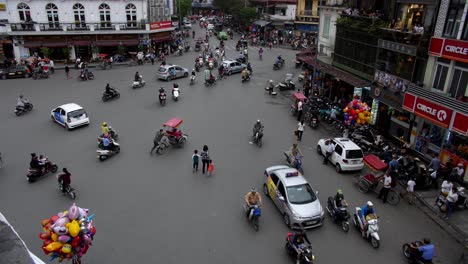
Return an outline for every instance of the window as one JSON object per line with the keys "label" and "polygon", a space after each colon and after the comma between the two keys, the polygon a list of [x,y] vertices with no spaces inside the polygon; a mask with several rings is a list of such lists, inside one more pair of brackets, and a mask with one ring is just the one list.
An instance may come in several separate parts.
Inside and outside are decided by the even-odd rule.
{"label": "window", "polygon": [[444,33],[444,37],[456,38],[461,25],[462,15],[463,17],[463,12],[466,1],[467,0],[451,0],[450,3],[449,9],[447,13],[447,19],[445,25]]}
{"label": "window", "polygon": [[310,186],[309,184],[302,184],[304,185],[300,185],[287,187],[288,195],[289,202],[293,204],[308,204],[313,202],[317,200],[317,198],[314,192]]}
{"label": "window", "polygon": [[465,20],[465,22],[462,35],[461,38],[463,40],[468,40],[468,17],[466,17]]}
{"label": "window", "polygon": [[343,151],[343,149],[340,145],[336,145],[335,148],[335,152],[339,155],[341,156]]}
{"label": "window", "polygon": [[458,63],[458,61],[455,65],[454,71],[449,89],[449,94],[450,92],[451,97],[456,98],[462,97],[465,95],[466,89],[468,85],[468,65],[467,63]]}
{"label": "window", "polygon": [[324,16],[324,21],[323,26],[322,35],[324,38],[328,38],[329,36],[330,27],[330,23],[331,17],[329,16]]}
{"label": "window", "polygon": [[278,176],[276,174],[272,173],[271,175],[270,173],[270,176],[274,184],[277,185],[277,184],[279,180]]}
{"label": "window", "polygon": [[313,0],[305,0],[305,5],[304,9],[307,13],[307,11],[312,11],[313,4]]}
{"label": "window", "polygon": [[19,3],[17,7],[19,13],[19,17],[21,21],[32,21],[31,18],[30,12],[30,8],[27,4],[23,3]]}
{"label": "window", "polygon": [[58,28],[59,26],[58,8],[57,7],[55,4],[49,3],[45,7],[49,24],[49,27],[54,28]]}
{"label": "window", "polygon": [[73,8],[75,24],[76,27],[86,27],[85,13],[85,9],[83,5],[78,3],[73,6]]}
{"label": "window", "polygon": [[137,18],[136,8],[134,4],[128,4],[126,7],[126,12],[127,26],[130,27],[136,27],[137,23],[136,24]]}
{"label": "window", "polygon": [[439,63],[443,60],[444,61],[446,61],[446,63],[449,63],[449,61],[444,59],[439,59],[437,65],[435,76],[433,83],[432,88],[437,90],[444,91],[445,82],[447,77],[447,73],[449,68],[449,65],[444,63]]}
{"label": "window", "polygon": [[106,28],[110,28],[111,26],[110,7],[106,4],[104,3],[99,6],[100,19],[101,23],[101,27]]}
{"label": "window", "polygon": [[287,201],[286,192],[283,184],[281,183],[283,182],[279,182],[278,185],[278,190],[283,197],[284,197],[285,201]]}
{"label": "window", "polygon": [[347,150],[346,153],[346,158],[349,159],[358,159],[363,158],[363,154],[361,150]]}

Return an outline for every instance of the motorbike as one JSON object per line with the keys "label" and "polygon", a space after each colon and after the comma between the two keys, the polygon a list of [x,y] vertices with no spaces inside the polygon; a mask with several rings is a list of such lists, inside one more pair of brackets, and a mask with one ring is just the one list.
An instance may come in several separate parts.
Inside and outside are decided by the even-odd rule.
{"label": "motorbike", "polygon": [[160,155],[164,154],[169,148],[169,145],[168,145],[164,143],[160,142],[157,147],[156,146],[155,152]]}
{"label": "motorbike", "polygon": [[[315,261],[315,257],[313,254],[312,250],[312,246],[304,241],[304,245],[300,250],[301,255],[299,261],[295,263],[306,264],[313,264]],[[298,254],[298,253],[293,245],[294,233],[290,232],[288,232],[286,239],[286,241],[285,248],[289,256],[295,260],[297,260]]]}
{"label": "motorbike", "polygon": [[425,244],[421,241],[412,241],[414,242],[406,243],[402,246],[402,251],[404,256],[408,261],[408,263],[417,264],[425,264],[425,262],[421,261],[416,257],[421,255],[421,254],[418,249],[421,246]]}
{"label": "motorbike", "polygon": [[164,106],[166,102],[166,93],[164,92],[160,92],[159,95],[159,99],[160,105]]}
{"label": "motorbike", "polygon": [[78,80],[86,81],[87,80],[93,80],[94,78],[94,74],[90,71],[89,70],[87,74],[85,74],[85,71],[81,71],[79,77],[78,75]]}
{"label": "motorbike", "polygon": [[25,113],[29,112],[33,109],[33,105],[31,103],[27,102],[25,102],[23,107],[16,106],[16,107],[14,111],[14,113],[17,115],[15,116],[19,116]]}
{"label": "motorbike", "polygon": [[75,189],[73,188],[69,185],[65,187],[65,190],[63,185],[62,182],[59,182],[59,190],[63,192],[63,193],[67,195],[73,200],[77,199],[76,198],[76,196]]}
{"label": "motorbike", "polygon": [[[378,219],[369,219],[367,222],[367,230],[365,230],[365,238],[370,241],[372,247],[377,248],[379,247],[380,243],[380,238],[378,232],[379,229],[378,224]],[[363,223],[362,223],[360,215],[361,209],[360,207],[356,207],[356,211],[354,214],[353,219],[354,225],[359,232],[361,233],[363,229]]]}
{"label": "motorbike", "polygon": [[120,97],[120,93],[116,91],[113,91],[109,93],[104,92],[102,97],[102,101],[105,102],[109,101],[107,100],[115,99]]}
{"label": "motorbike", "polygon": [[[465,192],[465,188],[460,186],[461,187],[457,187],[457,192],[458,198],[454,206],[454,210],[459,210],[468,208],[467,194]],[[439,208],[440,212],[445,213],[447,212],[447,197],[442,194],[440,194],[437,199],[436,202],[437,207]]]}
{"label": "motorbike", "polygon": [[246,57],[240,57],[236,58],[236,61],[242,64],[245,64],[247,60],[246,61]]}
{"label": "motorbike", "polygon": [[302,156],[298,156],[294,157],[294,160],[292,160],[289,154],[289,151],[285,151],[284,154],[286,158],[286,161],[287,165],[296,169],[300,172],[303,173],[302,160]]}
{"label": "motorbike", "polygon": [[245,203],[243,207],[246,214],[249,209],[250,209],[250,212],[247,218],[252,225],[255,231],[257,232],[259,229],[259,219],[261,215],[261,210],[259,206],[258,205],[254,205],[250,207],[248,207]]}
{"label": "motorbike", "polygon": [[349,222],[348,220],[350,217],[346,207],[344,206],[339,207],[337,211],[334,202],[334,198],[330,196],[328,199],[327,207],[326,208],[334,223],[335,223],[341,226],[341,227],[344,232],[348,232],[349,230]]}
{"label": "motorbike", "polygon": [[212,78],[214,79],[209,79],[205,80],[205,83],[204,83],[206,87],[213,85],[217,84],[216,83],[216,79]]}
{"label": "motorbike", "polygon": [[283,67],[285,63],[284,59],[281,59],[281,61],[276,63],[274,63],[273,68],[273,70],[278,70],[282,68],[283,68]]}
{"label": "motorbike", "polygon": [[259,147],[263,146],[262,145],[263,129],[264,128],[257,130],[254,136],[253,137],[253,142]]}
{"label": "motorbike", "polygon": [[289,90],[295,90],[295,83],[291,80],[293,79],[285,79],[285,80],[279,83],[278,86],[278,87],[280,91]]}
{"label": "motorbike", "polygon": [[180,92],[179,88],[173,88],[172,91],[172,97],[174,101],[178,101],[178,99],[180,96]]}
{"label": "motorbike", "polygon": [[268,82],[267,80],[267,86],[266,84],[265,90],[271,95],[276,96],[277,94],[278,93],[274,91],[274,88],[279,85],[275,85],[273,80],[269,80]]}
{"label": "motorbike", "polygon": [[196,76],[195,75],[191,75],[190,78],[190,85],[193,85],[195,82]]}
{"label": "motorbike", "polygon": [[249,81],[250,81],[250,73],[248,73],[248,75],[247,73],[245,77],[244,75],[241,80],[242,83]]}
{"label": "motorbike", "polygon": [[315,129],[315,128],[319,128],[318,127],[319,122],[317,117],[316,116],[312,116],[312,117],[310,121],[310,126]]}
{"label": "motorbike", "polygon": [[182,56],[183,54],[183,49],[180,47],[179,47],[176,52],[175,55],[178,56]]}
{"label": "motorbike", "polygon": [[103,161],[114,155],[119,153],[120,151],[120,145],[114,140],[113,139],[111,143],[113,146],[109,149],[105,149],[99,148],[96,150],[97,156],[97,158],[101,161]]}
{"label": "motorbike", "polygon": [[42,172],[40,168],[32,168],[28,169],[28,171],[26,177],[28,181],[28,182],[32,183],[33,182],[39,178],[46,175],[50,173],[56,173],[58,169],[58,166],[54,163],[48,160],[50,159],[46,158],[46,161],[44,167],[44,172]]}
{"label": "motorbike", "polygon": [[132,84],[132,88],[134,89],[143,87],[144,85],[145,87],[146,82],[143,80],[141,74],[138,81],[136,81],[134,80]]}
{"label": "motorbike", "polygon": [[32,76],[35,80],[39,78],[48,78],[49,76],[49,71],[48,67],[43,67],[42,71],[34,70],[36,71],[34,71]]}

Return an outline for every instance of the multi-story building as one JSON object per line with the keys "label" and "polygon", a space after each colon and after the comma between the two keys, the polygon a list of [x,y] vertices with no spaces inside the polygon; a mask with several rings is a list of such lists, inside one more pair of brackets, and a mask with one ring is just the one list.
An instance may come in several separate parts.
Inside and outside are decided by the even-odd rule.
{"label": "multi-story building", "polygon": [[346,9],[346,2],[341,0],[342,1],[332,0],[328,0],[322,2],[318,9],[320,13],[320,28],[318,32],[318,41],[317,45],[318,51],[320,56],[326,57],[326,60],[331,62],[331,57],[334,52],[335,39],[336,33],[336,23],[337,19],[341,16],[342,12]]}
{"label": "multi-story building", "polygon": [[148,6],[146,0],[135,0],[130,2],[117,0],[105,2],[87,1],[80,2],[65,0],[54,2],[43,0],[19,2],[21,1],[6,0],[6,22],[2,28],[6,35],[10,37],[13,44],[13,53],[17,59],[29,56],[35,52],[40,52],[42,48],[49,48],[52,58],[59,59],[74,59],[78,56],[85,58],[95,57],[100,53],[116,53],[120,46],[132,51],[145,46],[170,39],[170,32],[174,29],[169,21],[155,22],[148,22]]}
{"label": "multi-story building", "polygon": [[319,12],[318,8],[319,4],[319,0],[298,0],[297,3],[295,22],[295,26],[296,30],[303,32],[318,33],[319,17]]}
{"label": "multi-story building", "polygon": [[263,20],[257,21],[256,25],[262,28],[258,31],[263,31],[265,26],[267,26],[267,30],[277,30],[281,31],[285,30],[284,34],[288,31],[294,30],[294,22],[296,15],[296,6],[297,0],[250,0],[250,4],[257,9],[258,14],[262,14]]}
{"label": "multi-story building", "polygon": [[172,0],[148,0],[148,18],[150,22],[155,22],[166,21],[171,20],[171,16],[175,13],[175,5],[174,5],[176,1]]}

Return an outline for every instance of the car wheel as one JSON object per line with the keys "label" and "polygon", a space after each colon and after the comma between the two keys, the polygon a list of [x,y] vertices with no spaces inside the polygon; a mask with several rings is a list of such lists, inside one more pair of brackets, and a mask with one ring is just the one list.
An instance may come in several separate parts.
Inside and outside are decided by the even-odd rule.
{"label": "car wheel", "polygon": [[266,197],[269,197],[268,188],[266,184],[267,183],[263,184],[263,192]]}
{"label": "car wheel", "polygon": [[317,145],[317,152],[319,155],[323,155],[320,145]]}
{"label": "car wheel", "polygon": [[166,78],[166,81],[171,81],[172,79],[170,76]]}
{"label": "car wheel", "polygon": [[227,75],[228,74],[230,77],[232,75],[232,71],[228,71]]}
{"label": "car wheel", "polygon": [[286,226],[290,228],[291,226],[290,220],[289,216],[285,213],[283,216],[283,220],[286,225]]}
{"label": "car wheel", "polygon": [[335,166],[335,168],[336,172],[340,173],[342,170],[340,165],[339,164],[338,162]]}
{"label": "car wheel", "polygon": [[188,77],[188,73],[186,71],[184,74],[184,77]]}

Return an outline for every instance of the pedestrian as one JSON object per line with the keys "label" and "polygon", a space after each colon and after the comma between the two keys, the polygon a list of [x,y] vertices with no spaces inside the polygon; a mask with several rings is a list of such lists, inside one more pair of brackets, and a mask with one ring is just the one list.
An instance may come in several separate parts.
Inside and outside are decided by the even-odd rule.
{"label": "pedestrian", "polygon": [[200,155],[198,154],[198,150],[194,150],[194,154],[192,155],[193,167],[193,172],[198,172],[199,161]]}
{"label": "pedestrian", "polygon": [[300,120],[302,121],[298,123],[297,134],[297,140],[300,141],[301,141],[304,130],[304,120]]}
{"label": "pedestrian", "polygon": [[68,65],[66,65],[65,68],[66,78],[69,79],[70,79],[69,74],[69,72],[70,70]]}
{"label": "pedestrian", "polygon": [[208,169],[207,167],[208,176],[211,176],[214,170],[214,164],[212,160],[210,158],[209,162]]}
{"label": "pedestrian", "polygon": [[150,58],[152,65],[154,65],[155,55],[152,51],[150,54]]}
{"label": "pedestrian", "polygon": [[408,202],[410,205],[414,203],[414,188],[416,184],[414,178],[410,178],[408,182],[407,183],[407,187],[406,189],[408,198]]}
{"label": "pedestrian", "polygon": [[205,145],[203,146],[203,150],[200,155],[202,160],[202,173],[204,174],[208,167],[210,158],[209,156],[208,147],[209,146]]}
{"label": "pedestrian", "polygon": [[388,173],[385,173],[382,182],[383,182],[383,186],[381,189],[377,198],[380,199],[382,198],[383,203],[386,203],[389,191],[390,191],[391,187],[392,179]]}
{"label": "pedestrian", "polygon": [[325,152],[323,164],[326,165],[328,164],[328,160],[330,156],[331,156],[334,151],[334,146],[330,139],[328,139],[325,143],[325,148],[326,154]]}
{"label": "pedestrian", "polygon": [[269,45],[269,50],[271,51],[273,45],[271,41],[270,41],[268,45]]}
{"label": "pedestrian", "polygon": [[447,207],[446,211],[447,211],[445,218],[446,219],[448,219],[452,212],[458,199],[457,189],[454,185],[449,193],[448,192],[447,199],[447,203],[446,207]]}
{"label": "pedestrian", "polygon": [[297,105],[297,121],[300,121],[302,117],[303,111],[303,103],[300,99]]}
{"label": "pedestrian", "polygon": [[151,155],[152,153],[155,149],[156,149],[159,144],[160,141],[164,134],[163,129],[160,129],[156,134],[153,141],[153,146],[150,152]]}
{"label": "pedestrian", "polygon": [[428,166],[428,168],[434,170],[432,171],[437,171],[439,169],[440,165],[440,161],[438,157],[438,153],[433,153],[432,156],[432,158]]}

